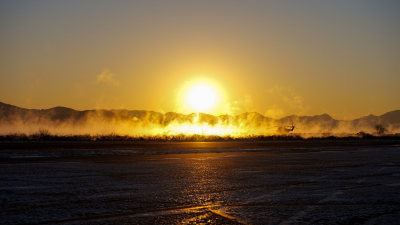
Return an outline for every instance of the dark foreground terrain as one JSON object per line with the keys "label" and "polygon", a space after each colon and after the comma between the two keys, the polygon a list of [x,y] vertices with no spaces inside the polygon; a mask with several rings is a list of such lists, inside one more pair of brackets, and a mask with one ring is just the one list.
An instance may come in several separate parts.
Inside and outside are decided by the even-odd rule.
{"label": "dark foreground terrain", "polygon": [[400,224],[400,142],[387,140],[355,140],[327,141],[308,141],[230,142],[166,142],[162,143],[68,142],[0,142],[0,223],[5,224],[227,224]]}

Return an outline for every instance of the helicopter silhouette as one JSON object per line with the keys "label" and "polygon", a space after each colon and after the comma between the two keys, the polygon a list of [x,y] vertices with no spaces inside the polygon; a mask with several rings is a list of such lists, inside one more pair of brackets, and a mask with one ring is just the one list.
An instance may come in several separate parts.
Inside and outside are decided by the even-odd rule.
{"label": "helicopter silhouette", "polygon": [[279,126],[277,129],[277,133],[282,134],[288,134],[293,131],[294,131],[295,127],[294,123],[293,125],[293,120],[290,126]]}

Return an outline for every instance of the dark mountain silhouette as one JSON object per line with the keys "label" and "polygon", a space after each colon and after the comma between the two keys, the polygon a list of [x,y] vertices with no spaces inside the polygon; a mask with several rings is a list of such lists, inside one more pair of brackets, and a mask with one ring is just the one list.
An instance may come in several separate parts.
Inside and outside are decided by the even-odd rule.
{"label": "dark mountain silhouette", "polygon": [[12,132],[32,132],[36,131],[40,128],[48,129],[53,132],[60,132],[66,130],[70,132],[84,132],[89,133],[93,130],[100,130],[103,132],[119,132],[123,129],[126,133],[142,131],[144,127],[151,128],[162,128],[172,124],[195,123],[207,124],[211,126],[219,125],[240,127],[256,134],[263,134],[263,132],[272,132],[286,126],[295,125],[294,133],[327,134],[338,134],[342,133],[353,134],[360,132],[374,133],[377,125],[383,126],[386,132],[395,133],[400,133],[400,110],[388,112],[380,116],[371,115],[352,120],[337,120],[326,114],[311,116],[303,116],[293,115],[278,119],[274,119],[266,117],[256,112],[249,112],[236,115],[224,115],[216,116],[202,113],[198,114],[184,114],[173,112],[162,113],[158,112],[141,110],[87,110],[81,111],[59,106],[48,109],[27,109],[0,102],[0,134]]}

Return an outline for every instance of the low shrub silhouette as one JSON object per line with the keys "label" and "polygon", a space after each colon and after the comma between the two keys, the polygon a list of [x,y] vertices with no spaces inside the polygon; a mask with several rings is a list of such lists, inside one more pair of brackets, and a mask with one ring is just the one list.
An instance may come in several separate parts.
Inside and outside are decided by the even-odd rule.
{"label": "low shrub silhouette", "polygon": [[182,134],[178,135],[145,136],[136,136],[120,135],[113,133],[106,135],[55,135],[51,134],[46,130],[39,130],[39,132],[30,135],[22,134],[14,134],[0,135],[0,141],[72,141],[70,142],[77,141],[102,142],[125,141],[138,142],[142,141],[175,142],[191,142],[224,141],[279,141],[302,140],[339,139],[400,139],[400,135],[374,135],[363,132],[360,132],[355,135],[340,137],[329,135],[324,135],[320,137],[308,137],[306,138],[299,135],[271,135],[267,136],[263,135],[240,137],[210,135],[186,135]]}

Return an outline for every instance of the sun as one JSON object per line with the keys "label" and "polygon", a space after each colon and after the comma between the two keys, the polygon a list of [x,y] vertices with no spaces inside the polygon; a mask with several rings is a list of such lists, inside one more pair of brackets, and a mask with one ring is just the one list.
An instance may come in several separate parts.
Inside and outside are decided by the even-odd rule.
{"label": "sun", "polygon": [[215,105],[217,100],[217,96],[216,92],[213,88],[213,87],[206,84],[195,84],[194,86],[189,89],[186,100],[189,106],[197,112],[202,112],[211,110]]}
{"label": "sun", "polygon": [[188,114],[193,113],[198,113],[219,114],[223,113],[226,105],[226,95],[224,89],[220,86],[216,80],[202,77],[198,77],[185,82],[182,88],[178,89],[177,96],[177,106],[176,110],[182,113]]}

